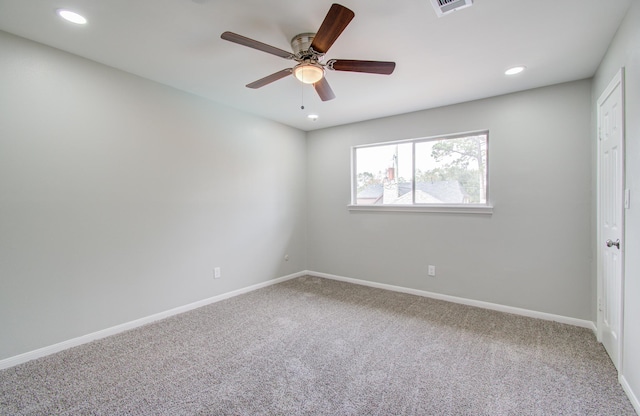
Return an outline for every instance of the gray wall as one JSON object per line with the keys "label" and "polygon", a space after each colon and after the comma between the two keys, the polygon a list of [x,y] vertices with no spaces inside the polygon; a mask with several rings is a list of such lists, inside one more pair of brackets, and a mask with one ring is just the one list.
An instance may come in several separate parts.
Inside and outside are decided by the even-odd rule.
{"label": "gray wall", "polygon": [[[303,132],[226,108],[78,57],[0,32],[0,277],[0,359],[5,358],[257,283],[306,269],[305,249],[305,136]],[[222,278],[214,281],[211,270],[216,266],[222,267]],[[284,253],[290,254],[290,262],[283,262]]]}
{"label": "gray wall", "polygon": [[[591,278],[591,175],[590,116],[591,82],[584,80],[462,104],[312,132],[308,133],[307,155],[308,163],[308,268],[313,271],[418,289],[581,319],[593,320]],[[495,210],[492,216],[424,213],[384,213],[350,212],[346,209],[350,199],[350,147],[355,145],[468,131],[489,129],[490,197]],[[437,278],[427,277],[427,264],[436,265]]]}
{"label": "gray wall", "polygon": [[[636,397],[640,399],[640,324],[640,304],[638,296],[640,292],[640,1],[636,0],[632,5],[614,39],[593,80],[592,107],[595,111],[597,100],[620,67],[625,67],[626,143],[626,188],[631,189],[631,206],[625,213],[625,266],[625,280],[623,357],[621,373]],[[596,144],[595,127],[592,136],[593,163],[595,167]],[[595,181],[593,189],[595,193]]]}

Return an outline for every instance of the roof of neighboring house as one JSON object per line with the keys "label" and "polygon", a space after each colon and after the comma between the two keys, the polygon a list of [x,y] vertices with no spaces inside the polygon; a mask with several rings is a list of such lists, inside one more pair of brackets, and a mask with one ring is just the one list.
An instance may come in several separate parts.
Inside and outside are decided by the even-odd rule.
{"label": "roof of neighboring house", "polygon": [[[458,181],[450,181],[416,182],[416,201],[423,203],[461,203],[465,200],[465,195]],[[381,184],[370,184],[356,195],[358,199],[377,199],[382,197],[384,193],[384,186]],[[398,183],[398,198],[394,203],[410,203],[412,186],[410,182]]]}
{"label": "roof of neighboring house", "polygon": [[356,195],[358,199],[365,199],[378,198],[382,196],[383,192],[383,184],[370,184]]}
{"label": "roof of neighboring house", "polygon": [[[427,193],[421,190],[416,189],[416,195],[415,200],[420,203],[443,203],[443,201],[438,199]],[[407,192],[394,201],[394,203],[399,204],[412,204],[413,202],[412,197],[410,192]]]}
{"label": "roof of neighboring house", "polygon": [[459,181],[438,181],[436,182],[416,182],[416,191],[419,190],[424,192],[432,196],[442,202],[451,203],[462,203],[465,198],[465,194],[462,190]]}

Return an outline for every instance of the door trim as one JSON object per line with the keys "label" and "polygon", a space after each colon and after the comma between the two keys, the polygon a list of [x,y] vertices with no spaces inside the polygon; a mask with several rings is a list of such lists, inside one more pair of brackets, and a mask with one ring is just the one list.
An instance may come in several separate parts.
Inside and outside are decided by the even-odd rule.
{"label": "door trim", "polygon": [[625,174],[625,139],[626,135],[625,128],[626,124],[625,119],[625,68],[621,67],[602,94],[598,97],[596,110],[597,118],[596,140],[597,144],[596,163],[597,163],[596,182],[596,243],[597,287],[596,307],[597,317],[597,340],[602,343],[603,314],[601,307],[603,293],[602,252],[601,236],[602,232],[601,227],[602,215],[600,206],[601,188],[601,142],[600,138],[601,126],[601,118],[600,109],[602,104],[619,84],[621,91],[621,101],[622,105],[621,114],[622,121],[621,158],[621,184],[623,191],[621,197],[622,216],[620,221],[621,233],[620,239],[621,273],[619,308],[619,326],[618,331],[619,335],[617,349],[618,363],[614,363],[620,374],[624,357],[623,351],[624,327],[624,284],[625,270],[624,266],[625,238],[625,211],[624,204]]}

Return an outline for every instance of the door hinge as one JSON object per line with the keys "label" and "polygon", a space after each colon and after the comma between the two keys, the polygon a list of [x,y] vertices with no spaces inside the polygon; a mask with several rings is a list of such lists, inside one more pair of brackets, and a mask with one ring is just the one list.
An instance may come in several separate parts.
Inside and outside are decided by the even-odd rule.
{"label": "door hinge", "polygon": [[602,298],[598,298],[598,311],[601,312],[603,311],[602,306]]}

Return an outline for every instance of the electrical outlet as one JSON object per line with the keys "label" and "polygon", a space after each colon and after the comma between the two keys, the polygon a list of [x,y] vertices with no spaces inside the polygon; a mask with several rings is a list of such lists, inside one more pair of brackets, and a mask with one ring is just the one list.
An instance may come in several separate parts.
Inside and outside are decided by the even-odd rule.
{"label": "electrical outlet", "polygon": [[214,278],[217,279],[221,277],[221,268],[219,267],[215,267],[214,270]]}
{"label": "electrical outlet", "polygon": [[431,276],[436,276],[436,270],[434,265],[429,265],[428,268],[428,275]]}

